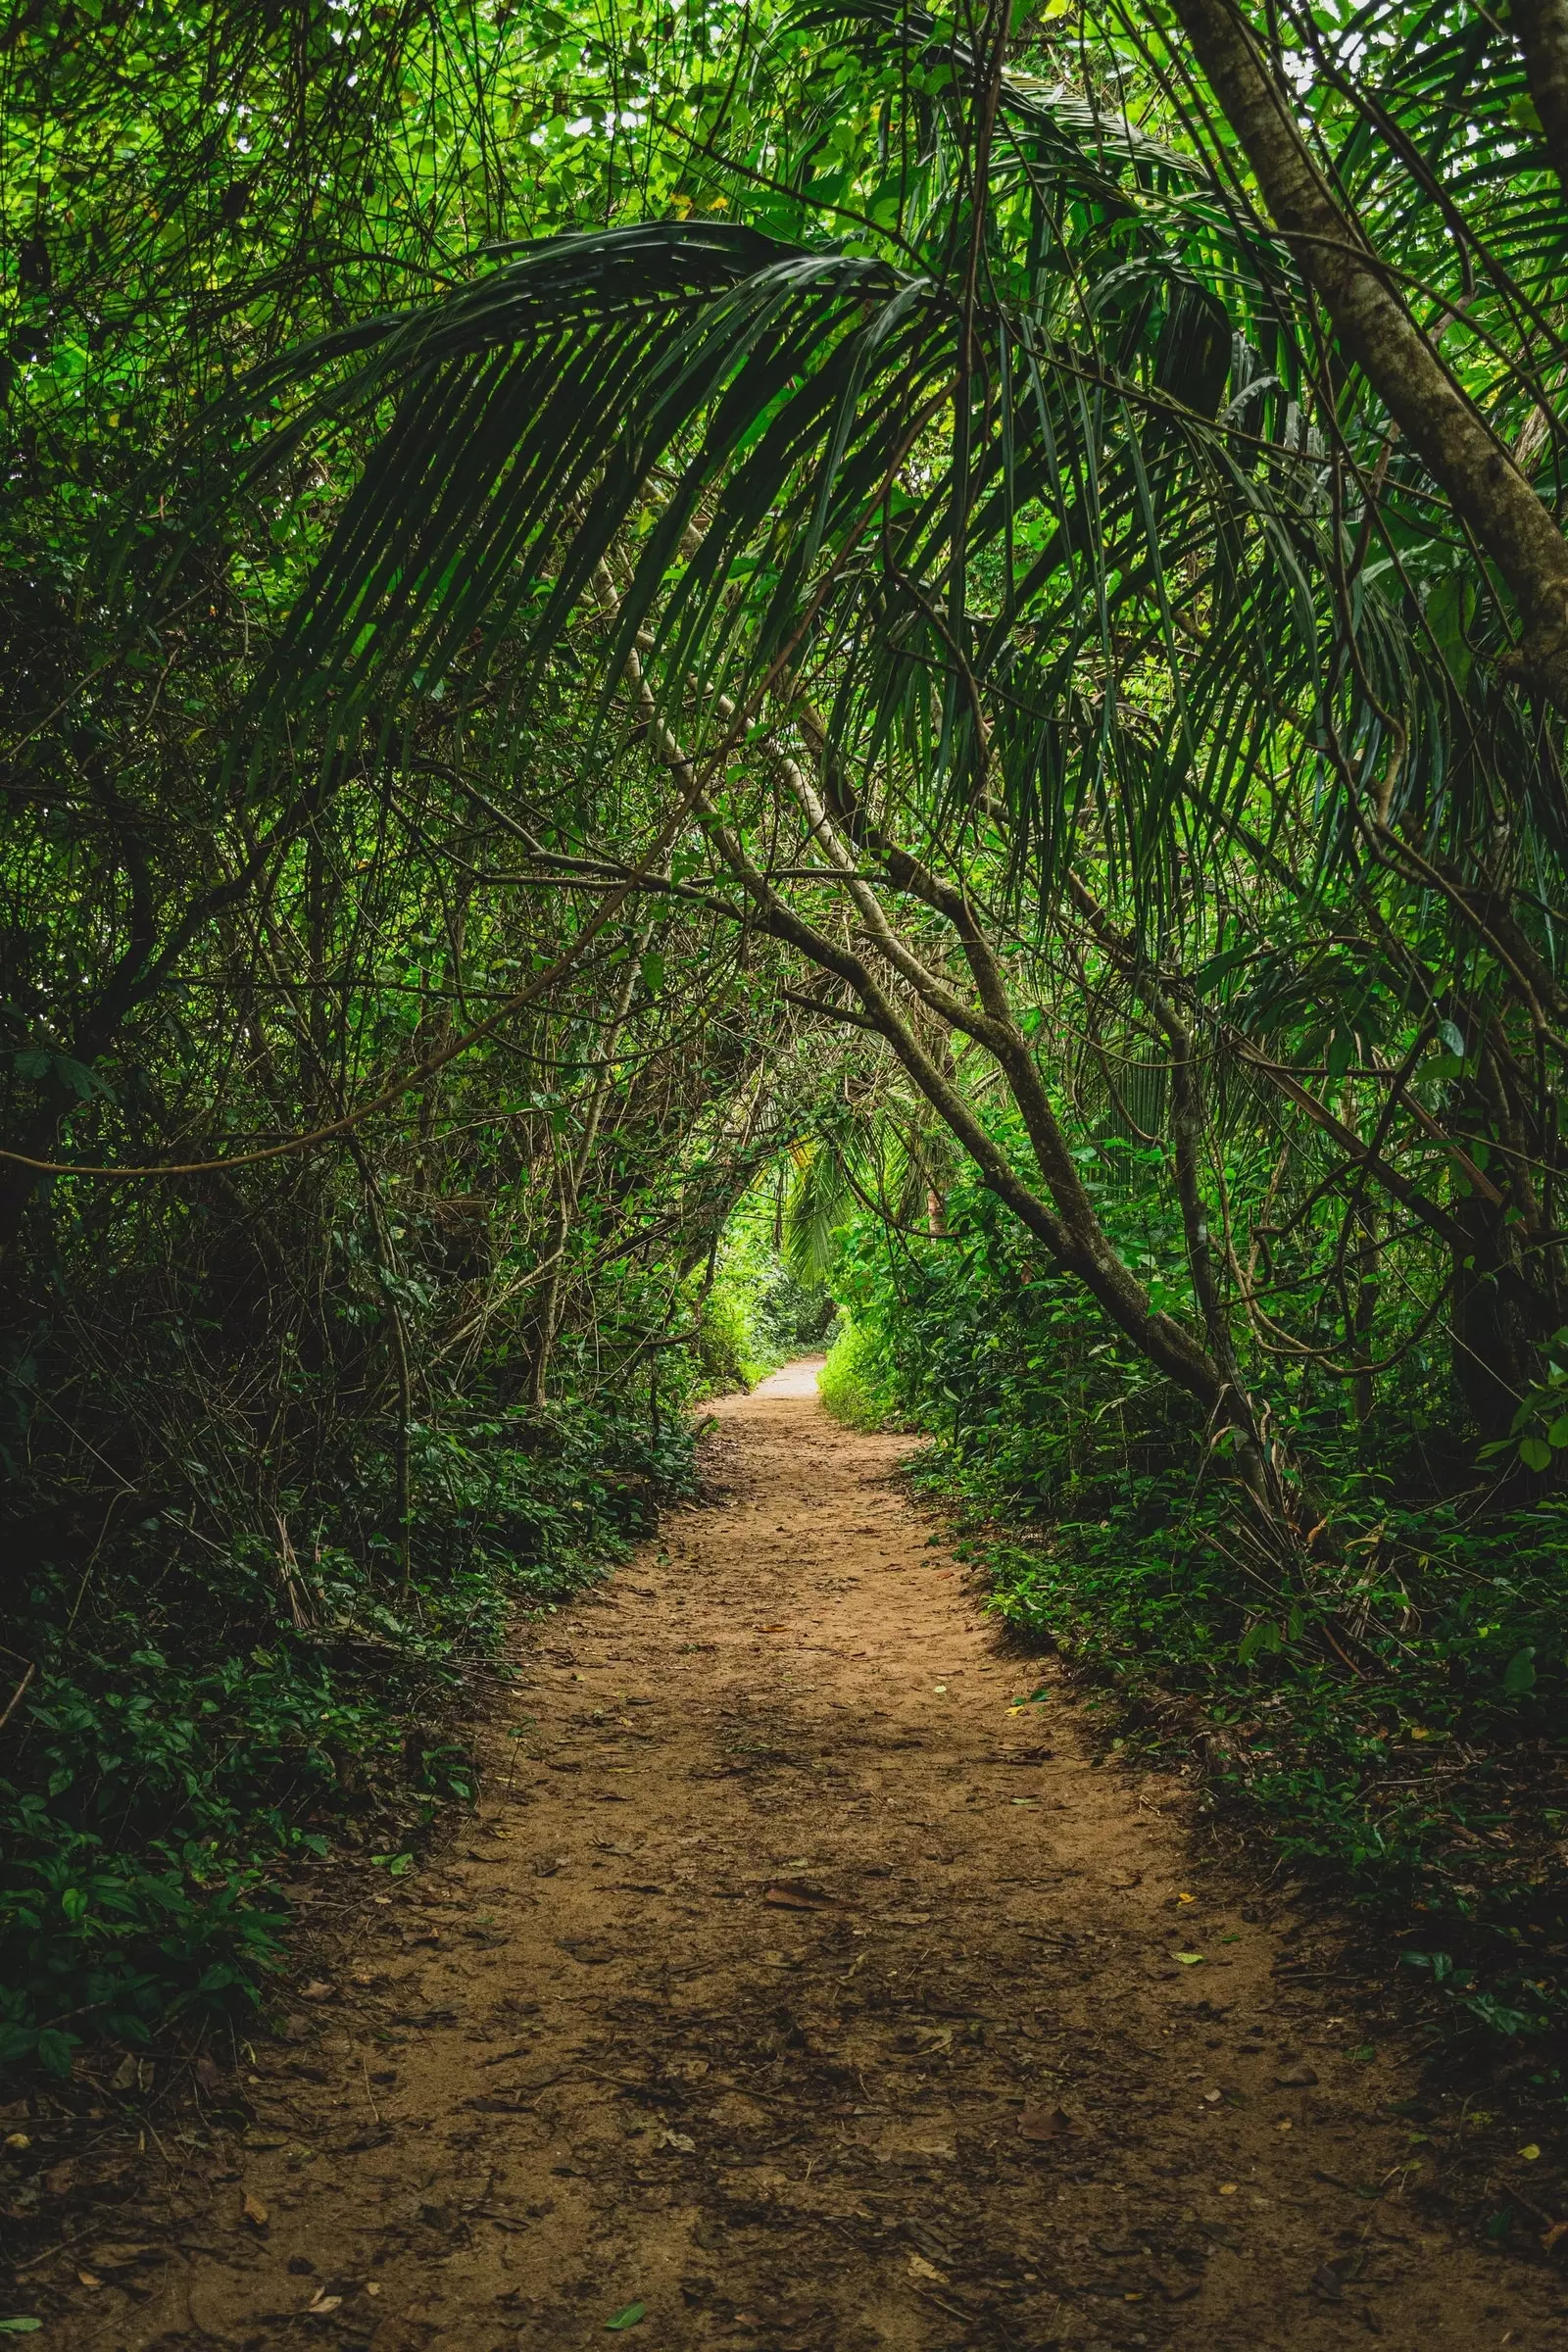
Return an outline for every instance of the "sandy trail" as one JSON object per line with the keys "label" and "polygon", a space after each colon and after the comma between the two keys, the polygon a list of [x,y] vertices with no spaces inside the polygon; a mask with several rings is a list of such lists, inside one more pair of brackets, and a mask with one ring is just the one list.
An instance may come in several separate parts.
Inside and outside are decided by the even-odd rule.
{"label": "sandy trail", "polygon": [[[1376,2340],[1394,2352],[1568,2343],[1562,2291],[1549,2277],[1451,2240],[1404,2195],[1409,2132],[1386,2108],[1410,2085],[1350,2056],[1358,2028],[1272,1976],[1280,1935],[1195,1881],[1169,1785],[1095,1769],[1081,1724],[1059,1700],[1009,1713],[1040,1678],[1007,1650],[893,1480],[905,1441],[848,1435],[823,1415],[807,1370],[721,1404],[706,1466],[718,1499],[682,1511],[610,1588],[517,1634],[514,1713],[489,1727],[485,1801],[445,1856],[318,1930],[316,1997],[297,1985],[285,2040],[258,2045],[249,2132],[172,2168],[134,2264],[99,2265],[95,2289],[68,2285],[101,2252],[91,2234],[48,2281],[51,2340],[87,2346],[367,2344],[376,2352],[589,2346],[633,2304],[632,2341],[653,2347],[761,2347],[764,2352],[1332,2347]],[[320,1915],[344,1881],[324,1871]]]}

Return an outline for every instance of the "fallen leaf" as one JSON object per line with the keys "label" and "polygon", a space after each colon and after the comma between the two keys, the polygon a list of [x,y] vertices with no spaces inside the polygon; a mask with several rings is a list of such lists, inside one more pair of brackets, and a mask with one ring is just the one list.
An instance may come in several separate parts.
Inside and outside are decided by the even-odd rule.
{"label": "fallen leaf", "polygon": [[804,1910],[815,1910],[830,1904],[833,1899],[826,1889],[811,1881],[801,1879],[769,1885],[764,1891],[763,1902],[773,1906]]}
{"label": "fallen leaf", "polygon": [[259,2230],[267,2228],[270,2222],[270,2211],[266,2204],[252,2193],[247,2193],[242,2204],[242,2218],[253,2227]]}
{"label": "fallen leaf", "polygon": [[915,2278],[941,2283],[945,2281],[945,2274],[919,2254],[911,2252],[907,2258],[908,2269]]}
{"label": "fallen leaf", "polygon": [[666,2130],[663,2135],[662,2145],[686,2153],[695,2152],[697,2142],[692,2136],[672,2130]]}
{"label": "fallen leaf", "polygon": [[340,2308],[344,2299],[341,2295],[331,2294],[318,2290],[317,2295],[307,2309],[309,2316],[324,2316]]}
{"label": "fallen leaf", "polygon": [[93,2289],[101,2287],[103,2283],[102,2278],[89,2270],[79,2269],[76,2275],[79,2282],[84,2288]]}
{"label": "fallen leaf", "polygon": [[1279,2132],[1287,2132],[1294,2129],[1293,2120],[1289,2118],[1282,2118],[1277,2120],[1275,2128]]}
{"label": "fallen leaf", "polygon": [[1211,2088],[1202,2094],[1203,2102],[1210,2105],[1218,2104],[1222,2099],[1224,2093],[1218,2088]]}
{"label": "fallen leaf", "polygon": [[22,2132],[16,2132],[6,2135],[4,2145],[11,2150],[24,2151],[32,2145],[29,2134]]}
{"label": "fallen leaf", "polygon": [[1518,2149],[1517,2153],[1522,2160],[1533,2162],[1539,2160],[1542,2153],[1540,2145],[1536,2143],[1530,2143]]}
{"label": "fallen leaf", "polygon": [[1231,2196],[1237,2194],[1237,2184],[1233,2182],[1226,2182],[1218,2185],[1217,2193],[1223,2196]]}
{"label": "fallen leaf", "polygon": [[1549,2254],[1554,2251],[1557,2245],[1568,2233],[1568,2221],[1561,2221],[1550,2225],[1541,2235],[1540,2241],[1544,2250]]}
{"label": "fallen leaf", "polygon": [[605,2324],[606,2331],[626,2329],[638,2324],[645,2317],[646,2305],[638,2300],[627,2305],[611,2317]]}
{"label": "fallen leaf", "polygon": [[21,2334],[39,2331],[44,2324],[37,2317],[13,2317],[0,2319],[0,2333]]}
{"label": "fallen leaf", "polygon": [[67,2194],[75,2182],[75,2165],[69,2160],[47,2170],[42,2177],[45,2191],[53,2197]]}
{"label": "fallen leaf", "polygon": [[1059,2107],[1025,2106],[1019,2117],[1018,2128],[1021,2135],[1032,2141],[1043,2142],[1079,2135],[1082,2128]]}
{"label": "fallen leaf", "polygon": [[333,1985],[323,1981],[316,1980],[306,1984],[301,1990],[299,1998],[315,2003],[324,2003],[335,1997]]}
{"label": "fallen leaf", "polygon": [[1191,1966],[1204,1963],[1206,1956],[1199,1952],[1179,1951],[1172,1956],[1178,1963],[1184,1966]]}
{"label": "fallen leaf", "polygon": [[91,2257],[92,2264],[100,2271],[129,2268],[139,2262],[151,2249],[144,2243],[110,2243],[96,2248]]}
{"label": "fallen leaf", "polygon": [[1277,2086],[1288,2087],[1303,2087],[1315,2085],[1319,2081],[1315,2071],[1309,2064],[1302,2063],[1283,2068],[1274,2075],[1274,2082]]}
{"label": "fallen leaf", "polygon": [[135,2088],[138,2081],[137,2060],[128,2053],[122,2061],[111,2080],[111,2087],[118,2092]]}
{"label": "fallen leaf", "polygon": [[1113,1869],[1107,1873],[1107,1883],[1114,1887],[1129,1888],[1137,1886],[1142,1881],[1142,1871],[1125,1869]]}

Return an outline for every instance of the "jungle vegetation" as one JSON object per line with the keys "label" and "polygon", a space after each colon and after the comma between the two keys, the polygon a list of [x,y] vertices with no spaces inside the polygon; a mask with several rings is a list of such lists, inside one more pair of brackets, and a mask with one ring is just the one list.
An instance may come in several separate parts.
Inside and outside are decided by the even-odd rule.
{"label": "jungle vegetation", "polygon": [[1564,1066],[1568,7],[1077,0],[929,15],[899,0],[273,0],[258,8],[26,0],[0,40],[6,430],[0,1287],[7,1542],[0,2057],[68,2068],[74,2046],[257,1997],[300,1845],[400,1840],[410,1806],[468,1792],[460,1702],[511,1604],[549,1605],[691,1480],[691,1398],[839,1329],[827,1388],[837,1410],[931,1432],[926,1467],[972,1514],[999,1609],[1075,1654],[1131,1740],[1200,1746],[1211,1796],[1260,1813],[1292,1854],[1352,1883],[1468,2023],[1531,2040],[1552,2029],[1562,1960],[1568,1316]]}

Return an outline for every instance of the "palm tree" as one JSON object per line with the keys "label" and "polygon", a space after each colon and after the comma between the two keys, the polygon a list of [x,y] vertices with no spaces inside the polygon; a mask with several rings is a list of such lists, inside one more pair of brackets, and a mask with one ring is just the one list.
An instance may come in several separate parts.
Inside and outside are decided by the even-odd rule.
{"label": "palm tree", "polygon": [[[600,845],[638,890],[661,891],[676,844],[699,842],[743,919],[792,946],[814,972],[817,1009],[872,1029],[988,1183],[1143,1353],[1231,1436],[1247,1486],[1278,1517],[1290,1501],[1236,1330],[1246,1285],[1208,1190],[1215,1070],[1245,1074],[1253,1128],[1289,1115],[1329,1162],[1322,1191],[1383,1196],[1435,1267],[1470,1268],[1491,1303],[1462,1344],[1506,1400],[1565,1312],[1550,1189],[1558,1145],[1546,1067],[1564,1004],[1542,924],[1564,841],[1554,731],[1565,553],[1555,520],[1498,436],[1509,403],[1540,402],[1535,353],[1478,391],[1475,336],[1495,359],[1496,325],[1472,316],[1454,361],[1415,321],[1412,272],[1376,248],[1366,216],[1411,242],[1382,176],[1363,169],[1358,211],[1313,159],[1292,97],[1230,0],[1181,0],[1207,93],[1174,90],[1158,141],[1101,94],[1054,95],[1011,66],[1003,11],[961,35],[913,11],[873,5],[798,17],[867,133],[860,173],[815,206],[806,172],[815,119],[772,117],[725,170],[737,212],[759,186],[794,235],[716,218],[650,220],[523,246],[452,295],[294,353],[247,389],[296,406],[255,461],[364,441],[368,455],[255,703],[256,740],[307,718],[342,744],[411,692],[465,696],[504,742],[486,679],[500,647],[597,675],[602,718],[667,778],[661,815],[640,840]],[[1110,1241],[1009,960],[1052,942],[1067,996],[1095,965],[1162,1043],[1165,1138],[1192,1273],[1190,1313],[1172,1315]],[[1305,951],[1331,994],[1327,1077],[1289,994]],[[1109,63],[1175,73],[1149,26],[1132,24]],[[1436,1114],[1413,1080],[1439,1047],[1459,1065]],[[1513,1119],[1513,1163],[1494,1180],[1479,1134]],[[1009,1145],[981,1100],[999,1085],[1019,1134]],[[1419,1165],[1435,1132],[1460,1192]],[[1516,270],[1499,301],[1542,305]],[[1309,943],[1346,936],[1338,965]]]}

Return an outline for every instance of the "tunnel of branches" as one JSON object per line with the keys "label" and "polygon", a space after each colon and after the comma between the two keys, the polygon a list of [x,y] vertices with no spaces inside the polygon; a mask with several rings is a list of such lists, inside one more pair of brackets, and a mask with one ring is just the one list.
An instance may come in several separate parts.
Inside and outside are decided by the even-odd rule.
{"label": "tunnel of branches", "polygon": [[1568,18],[1556,0],[1484,8],[1071,0],[929,17],[901,2],[274,0],[259,8],[27,0],[0,34],[5,416],[0,1408],[5,1508],[3,2055],[67,2065],[74,2038],[230,1997],[270,1936],[243,1891],[396,1754],[432,1797],[463,1778],[441,1710],[514,1606],[562,1594],[689,1486],[701,1397],[830,1344],[846,1411],[931,1435],[954,1480],[1018,1525],[1086,1531],[1029,1610],[1252,1718],[1306,1690],[1298,1764],[1332,1717],[1349,1787],[1323,1853],[1441,1909],[1496,2016],[1539,2025],[1548,1980],[1482,1957],[1555,1932],[1560,1886],[1530,1846],[1467,1902],[1448,1832],[1405,1830],[1366,1761],[1412,1717],[1531,1769],[1547,1846],[1562,1699],[1568,1308],[1564,1174],[1568,360]]}

